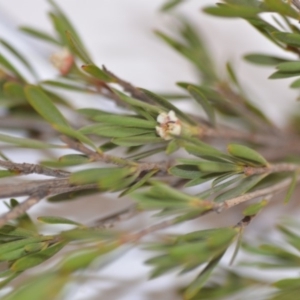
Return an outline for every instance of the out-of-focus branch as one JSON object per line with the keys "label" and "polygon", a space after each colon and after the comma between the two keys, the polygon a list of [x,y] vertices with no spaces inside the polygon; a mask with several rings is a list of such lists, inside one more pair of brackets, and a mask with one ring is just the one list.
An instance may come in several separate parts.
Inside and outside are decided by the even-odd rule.
{"label": "out-of-focus branch", "polygon": [[129,206],[123,209],[108,215],[108,216],[103,217],[93,222],[93,227],[102,228],[109,228],[115,226],[117,222],[118,223],[129,219],[133,217],[139,213],[140,211],[137,206],[136,204],[130,204]]}
{"label": "out-of-focus branch", "polygon": [[161,162],[157,163],[137,162],[110,155],[103,153],[95,152],[82,144],[65,136],[62,136],[61,139],[64,142],[71,148],[80,152],[86,155],[93,161],[97,161],[114,164],[120,166],[133,166],[137,168],[140,172],[145,171],[156,170],[163,174],[166,174],[168,169],[170,165],[169,163]]}
{"label": "out-of-focus branch", "polygon": [[[278,183],[266,188],[262,189],[249,193],[224,201],[223,203],[217,204],[216,204],[214,208],[215,210],[220,212],[224,209],[229,209],[234,206],[238,205],[244,202],[260,197],[271,195],[273,195],[286,189],[291,183],[292,179],[287,179]],[[298,184],[300,181],[300,176],[299,176],[296,181]]]}
{"label": "out-of-focus branch", "polygon": [[145,102],[152,103],[151,99],[145,95],[145,93],[134,86],[130,83],[120,78],[110,71],[104,66],[103,65],[103,70],[110,76],[115,79],[116,83],[120,85],[124,90],[125,91],[131,94],[131,96],[137,99],[141,100]]}
{"label": "out-of-focus branch", "polygon": [[273,164],[269,166],[265,167],[250,167],[248,166],[243,169],[244,174],[248,176],[255,175],[264,174],[268,174],[282,172],[292,172],[299,171],[300,169],[300,165],[294,164],[282,163],[278,163],[280,164]]}
{"label": "out-of-focus branch", "polygon": [[54,195],[73,191],[98,188],[98,184],[78,185],[73,185],[69,183],[69,179],[61,178],[62,179],[39,180],[35,180],[29,181],[19,182],[15,184],[4,184],[0,185],[0,199],[12,197],[17,197],[21,196],[32,195],[41,190],[47,190],[49,195]]}
{"label": "out-of-focus branch", "polygon": [[19,175],[26,174],[30,174],[34,173],[49,176],[61,178],[65,178],[69,176],[71,172],[63,171],[65,170],[53,169],[36,164],[22,163],[14,163],[10,161],[6,161],[0,160],[0,167],[2,167],[11,171]]}
{"label": "out-of-focus branch", "polygon": [[0,128],[8,129],[29,130],[37,131],[41,133],[46,136],[54,135],[56,134],[53,128],[47,123],[41,120],[37,120],[33,118],[33,119],[10,116],[4,116],[0,118]]}
{"label": "out-of-focus branch", "polygon": [[230,102],[230,105],[232,109],[233,109],[241,115],[244,119],[248,120],[250,124],[254,125],[257,128],[264,132],[274,133],[279,132],[277,128],[272,124],[272,125],[265,122],[261,119],[255,114],[246,106],[245,101],[241,96],[235,92],[226,84],[220,84],[216,89],[219,94]]}
{"label": "out-of-focus branch", "polygon": [[299,10],[300,10],[300,1],[298,0],[292,0],[292,4]]}
{"label": "out-of-focus branch", "polygon": [[7,223],[12,220],[16,219],[21,216],[28,210],[33,206],[43,199],[48,193],[47,189],[38,189],[40,190],[36,192],[30,196],[23,202],[6,213],[1,216],[0,217],[0,227],[4,226]]}

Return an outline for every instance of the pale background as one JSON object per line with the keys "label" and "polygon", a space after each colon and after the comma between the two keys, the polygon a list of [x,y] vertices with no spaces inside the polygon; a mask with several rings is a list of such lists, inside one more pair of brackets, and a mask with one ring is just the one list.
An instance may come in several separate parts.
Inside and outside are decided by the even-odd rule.
{"label": "pale background", "polygon": [[[175,81],[194,81],[194,71],[190,64],[153,35],[153,29],[170,30],[176,23],[174,19],[159,12],[158,10],[163,1],[159,0],[59,0],[59,4],[73,23],[98,65],[104,64],[117,75],[139,86],[156,91],[178,91],[174,85]],[[261,52],[281,54],[277,48],[261,36],[244,21],[213,18],[201,13],[199,8],[216,1],[206,0],[190,0],[177,11],[174,17],[179,13],[189,17],[204,35],[218,64],[220,73],[224,74],[224,65],[228,59],[233,62],[243,83],[248,87],[255,102],[267,109],[266,113],[279,125],[283,125],[286,114],[294,108],[297,93],[287,89],[289,80],[268,81],[267,77],[273,72],[272,68],[262,69],[243,62],[240,56],[250,52]],[[100,275],[95,271],[88,284],[71,289],[69,300],[96,299],[140,300],[152,299],[175,300],[174,288],[178,288],[189,276],[184,279],[171,275],[147,282],[147,273],[150,269],[141,263],[149,256],[139,250],[131,250],[123,258],[104,268]],[[49,32],[53,31],[46,14],[49,6],[46,0],[0,0],[0,36],[20,48],[34,65],[43,79],[51,78],[57,72],[48,64],[47,59],[55,49],[43,43],[38,43],[16,31],[18,26],[25,25],[39,28]],[[92,203],[82,208],[81,203],[72,203],[72,214],[86,221],[94,208]],[[11,156],[16,162],[36,162],[36,158],[27,151]],[[56,214],[55,206],[44,204],[43,208],[50,214]],[[107,212],[117,205],[124,206],[122,200],[106,206]],[[39,209],[32,209],[32,215],[38,215]],[[105,211],[101,211],[98,216],[105,215]],[[83,99],[84,105],[87,99]]]}

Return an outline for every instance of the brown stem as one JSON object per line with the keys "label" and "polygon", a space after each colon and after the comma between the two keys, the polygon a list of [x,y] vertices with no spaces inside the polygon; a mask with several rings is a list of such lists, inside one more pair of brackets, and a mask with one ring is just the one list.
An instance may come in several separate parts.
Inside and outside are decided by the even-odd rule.
{"label": "brown stem", "polygon": [[109,215],[99,219],[93,222],[93,227],[100,228],[110,228],[114,226],[118,223],[129,219],[133,217],[140,212],[136,204],[132,204],[127,207],[123,209],[113,213]]}
{"label": "brown stem", "polygon": [[[273,195],[287,188],[291,183],[292,179],[286,179],[275,185],[262,189],[249,193],[243,195],[227,200],[220,204],[216,204],[214,208],[215,210],[219,212],[223,210],[224,209],[228,209],[232,207],[253,199],[264,196]],[[299,183],[300,179],[300,175],[297,179],[297,183]]]}
{"label": "brown stem", "polygon": [[98,161],[106,163],[111,163],[120,166],[129,166],[136,167],[139,172],[145,171],[158,170],[160,174],[166,174],[169,167],[170,163],[162,162],[157,163],[137,162],[110,155],[103,153],[95,152],[88,148],[82,144],[69,138],[65,136],[62,136],[61,139],[64,142],[71,148],[80,152],[86,155],[93,161]]}
{"label": "brown stem", "polygon": [[40,189],[40,190],[36,192],[30,196],[23,202],[6,213],[1,216],[0,219],[0,227],[4,226],[7,223],[12,220],[16,219],[21,216],[28,210],[33,206],[43,199],[48,193],[47,189]]}
{"label": "brown stem", "polygon": [[278,163],[280,164],[275,164],[265,167],[250,167],[248,166],[243,169],[244,174],[248,176],[255,175],[264,174],[268,174],[280,172],[292,172],[299,171],[300,169],[300,165],[284,163]]}
{"label": "brown stem", "polygon": [[78,185],[73,185],[69,183],[69,179],[61,178],[62,179],[40,180],[35,180],[27,182],[19,182],[15,184],[9,184],[11,185],[4,184],[0,185],[0,199],[3,198],[16,197],[30,195],[35,194],[41,190],[48,189],[48,195],[54,195],[74,191],[81,190],[98,188],[98,184]]}
{"label": "brown stem", "polygon": [[49,176],[61,178],[65,178],[69,176],[70,174],[71,173],[63,170],[53,169],[39,165],[35,164],[21,163],[23,164],[17,163],[12,163],[14,162],[0,160],[0,167],[2,167],[16,173],[20,175],[23,174],[30,174],[34,173]]}

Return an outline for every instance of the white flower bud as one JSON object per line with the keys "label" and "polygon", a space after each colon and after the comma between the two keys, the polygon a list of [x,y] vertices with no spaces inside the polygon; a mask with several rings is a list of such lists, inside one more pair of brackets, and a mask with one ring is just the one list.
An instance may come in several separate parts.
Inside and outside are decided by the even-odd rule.
{"label": "white flower bud", "polygon": [[159,136],[165,140],[169,140],[172,139],[172,135],[180,135],[182,127],[181,124],[180,120],[176,117],[176,115],[174,111],[169,111],[168,114],[164,112],[160,113],[157,118],[157,122],[161,125],[157,126],[156,127],[156,131]]}
{"label": "white flower bud", "polygon": [[62,50],[51,55],[50,60],[55,68],[59,70],[62,75],[66,75],[70,70],[74,62],[74,58],[72,54],[69,50],[68,48],[64,47]]}

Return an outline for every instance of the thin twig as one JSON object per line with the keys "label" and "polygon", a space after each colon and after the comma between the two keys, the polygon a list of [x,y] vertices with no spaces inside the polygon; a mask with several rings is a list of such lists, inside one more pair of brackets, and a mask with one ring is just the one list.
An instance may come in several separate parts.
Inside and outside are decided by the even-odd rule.
{"label": "thin twig", "polygon": [[[222,203],[218,204],[215,205],[214,210],[218,211],[219,212],[223,210],[224,209],[228,209],[232,207],[240,204],[247,201],[260,197],[269,195],[273,195],[285,189],[291,184],[292,180],[293,179],[286,179],[275,185],[262,189],[249,193],[243,195],[227,200]],[[297,183],[298,182],[300,181],[300,175],[297,179]]]}
{"label": "thin twig", "polygon": [[292,4],[299,10],[300,10],[300,1],[298,0],[292,0]]}
{"label": "thin twig", "polygon": [[133,217],[139,213],[140,211],[137,206],[138,205],[134,203],[123,209],[108,215],[108,216],[103,217],[93,222],[93,227],[100,228],[110,228],[114,226],[118,223],[129,219]]}
{"label": "thin twig", "polygon": [[283,163],[279,163],[277,164],[273,164],[266,167],[252,167],[248,166],[244,167],[243,171],[245,175],[250,176],[252,175],[267,174],[282,172],[292,172],[299,171],[300,169],[300,165],[295,164]]}
{"label": "thin twig", "polygon": [[61,139],[64,142],[71,148],[80,152],[86,155],[93,161],[97,161],[114,164],[120,166],[129,166],[136,167],[139,172],[145,171],[158,170],[160,174],[166,174],[170,165],[170,163],[163,162],[155,163],[139,162],[133,161],[115,156],[110,155],[103,153],[95,152],[88,148],[82,144],[66,136],[62,136]]}
{"label": "thin twig", "polygon": [[120,78],[110,71],[104,66],[103,65],[103,70],[108,74],[115,79],[116,83],[120,85],[124,90],[125,91],[129,93],[133,97],[140,100],[145,101],[143,102],[153,103],[145,93],[130,83]]}
{"label": "thin twig", "polygon": [[98,188],[99,186],[96,184],[80,185],[76,185],[70,184],[69,179],[61,178],[62,179],[39,180],[35,180],[27,182],[21,182],[14,184],[9,185],[5,184],[0,185],[0,199],[12,197],[15,197],[31,195],[41,190],[48,189],[48,195],[54,195],[73,191]]}
{"label": "thin twig", "polygon": [[35,164],[23,163],[22,164],[18,163],[12,163],[14,162],[0,160],[0,167],[2,167],[20,175],[23,174],[30,174],[34,173],[49,176],[61,178],[65,178],[69,176],[70,176],[71,173],[66,171],[57,169],[53,169],[39,165]]}
{"label": "thin twig", "polygon": [[0,227],[4,226],[7,223],[12,220],[16,219],[21,216],[28,210],[33,206],[39,202],[48,194],[48,190],[46,189],[39,189],[39,191],[33,194],[23,202],[6,213],[1,216],[0,219]]}
{"label": "thin twig", "polygon": [[263,131],[265,132],[274,133],[278,132],[278,130],[274,125],[264,121],[260,118],[254,113],[246,106],[245,99],[240,95],[233,91],[231,87],[225,83],[223,83],[218,86],[217,85],[216,91],[222,96],[230,102],[230,107],[241,115],[251,124]]}

